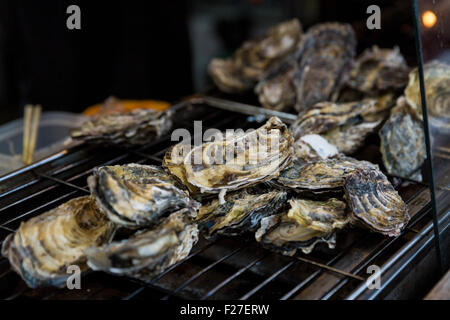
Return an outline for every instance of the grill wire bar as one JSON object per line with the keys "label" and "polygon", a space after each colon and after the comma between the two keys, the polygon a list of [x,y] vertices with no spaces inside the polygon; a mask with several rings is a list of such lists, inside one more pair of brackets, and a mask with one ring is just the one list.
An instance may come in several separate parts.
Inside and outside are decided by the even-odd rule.
{"label": "grill wire bar", "polygon": [[[245,294],[239,298],[245,300],[252,297],[268,284],[276,279],[288,269],[299,263],[311,264],[318,268],[281,297],[282,300],[288,299],[311,284],[321,274],[325,272],[331,272],[339,274],[344,277],[324,295],[321,299],[329,299],[352,280],[364,281],[365,279],[358,275],[365,267],[401,238],[407,231],[420,232],[412,227],[428,215],[425,211],[398,237],[385,240],[372,251],[374,253],[349,272],[333,267],[333,264],[343,258],[347,250],[351,250],[352,244],[346,249],[336,253],[332,258],[325,263],[321,263],[301,256],[296,257],[271,274]],[[35,207],[1,224],[0,229],[10,233],[16,231],[8,225],[41,211],[62,201],[73,197],[81,192],[84,194],[89,192],[86,183],[79,187],[74,180],[84,179],[92,173],[93,167],[71,175],[71,171],[86,163],[90,164],[91,158],[87,160],[79,159],[52,170],[42,171],[34,165],[30,171],[37,179],[25,187],[18,186],[14,189],[8,190],[6,196],[0,196],[7,198],[11,194],[25,190],[31,185],[37,185],[43,181],[47,180],[55,183],[48,187],[18,200],[0,209],[0,218],[2,212],[14,206],[19,206],[24,202],[29,200],[33,201],[33,198],[62,186],[70,188],[71,191]],[[163,277],[169,276],[172,271],[192,258],[215,246],[217,242],[209,242],[202,247],[195,249],[188,257],[167,269],[148,283],[143,283],[139,281],[140,287],[124,295],[121,299],[128,300],[138,297],[145,290],[159,290],[167,293],[162,299],[168,299],[172,296],[176,296],[181,291],[210,270],[245,248],[248,244],[240,246],[221,258],[211,263],[174,289],[167,291],[154,285]],[[165,152],[170,146],[170,140],[167,136],[156,140],[149,144],[133,150],[126,150],[110,159],[98,165],[109,165],[119,163],[131,157],[140,157],[133,162],[144,163],[148,161],[160,163]],[[224,280],[206,292],[200,299],[207,299],[247,272],[251,272],[252,268],[263,263],[268,253],[254,258],[246,265],[239,268]],[[204,130],[211,127],[221,128],[230,123],[235,127],[234,122],[238,120],[248,125],[242,117],[234,113],[214,110],[208,113],[202,120],[213,120],[213,126],[203,126]],[[25,293],[32,290],[26,287],[8,296],[7,299],[14,299],[20,297]],[[415,192],[407,202],[413,200],[427,186],[423,183],[421,188]],[[9,269],[3,272],[0,268],[0,280],[14,273]],[[89,294],[85,298],[93,297],[97,294],[102,292],[103,288],[99,288]],[[401,177],[397,177],[396,187],[404,181],[409,181]],[[58,292],[56,288],[52,293],[46,295],[44,299],[54,296]],[[83,276],[95,276],[96,272],[90,272]],[[8,261],[3,258],[0,262],[0,266]],[[162,144],[163,148],[152,148]],[[180,121],[185,125],[190,121]],[[66,178],[59,178],[59,176],[66,176]],[[221,120],[214,121],[217,117]],[[91,159],[97,159],[94,155]]]}

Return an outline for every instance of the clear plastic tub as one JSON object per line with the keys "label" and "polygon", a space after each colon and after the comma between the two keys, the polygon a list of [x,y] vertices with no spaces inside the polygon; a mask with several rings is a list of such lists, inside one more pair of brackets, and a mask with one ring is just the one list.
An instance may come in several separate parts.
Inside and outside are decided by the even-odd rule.
{"label": "clear plastic tub", "polygon": [[[78,126],[88,118],[79,114],[64,112],[43,112],[40,119],[35,151],[33,160],[36,161],[62,150],[68,146],[70,134],[70,129]],[[0,126],[0,176],[24,166],[21,156],[22,152],[23,136],[23,119],[18,119]]]}

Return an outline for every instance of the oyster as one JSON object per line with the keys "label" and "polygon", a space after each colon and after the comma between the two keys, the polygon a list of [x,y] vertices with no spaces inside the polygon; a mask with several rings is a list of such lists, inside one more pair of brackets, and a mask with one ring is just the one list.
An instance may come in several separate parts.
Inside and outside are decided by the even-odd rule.
{"label": "oyster", "polygon": [[274,180],[274,183],[286,188],[296,189],[296,191],[307,191],[321,193],[338,189],[343,187],[345,177],[356,169],[359,168],[378,168],[378,166],[366,161],[361,161],[348,157],[342,157],[335,159],[332,158],[309,163],[302,163],[297,160],[293,162],[293,165],[282,171],[279,177]]}
{"label": "oyster", "polygon": [[333,198],[326,201],[318,201],[295,199],[289,201],[291,207],[288,213],[283,213],[266,217],[261,220],[261,226],[255,234],[255,239],[265,247],[283,254],[293,256],[299,248],[306,254],[310,253],[317,243],[324,242],[328,244],[329,248],[335,248],[335,230],[344,228],[348,224],[350,220],[346,213],[346,203],[337,199]]}
{"label": "oyster", "polygon": [[123,275],[143,280],[150,280],[157,275],[172,265],[183,259],[187,256],[198,239],[198,229],[195,223],[189,218],[188,209],[185,208],[173,213],[160,224],[149,229],[136,232],[133,236],[128,239],[111,243],[101,247],[92,247],[87,249],[86,253],[88,260],[88,265],[94,270],[99,270],[118,275]]}
{"label": "oyster", "polygon": [[226,191],[241,189],[262,182],[269,180],[279,175],[280,171],[290,164],[293,153],[292,145],[293,141],[288,129],[278,118],[272,117],[261,128],[245,133],[236,132],[232,135],[225,136],[224,140],[209,142],[193,148],[183,158],[177,166],[173,163],[180,158],[172,156],[174,149],[171,149],[171,155],[166,157],[164,165],[181,180],[188,185],[192,185],[203,193],[212,194],[219,194],[222,203]]}
{"label": "oyster", "polygon": [[113,113],[100,116],[87,121],[77,128],[72,129],[71,133],[71,137],[76,140],[82,140],[90,143],[107,144],[113,144],[136,145],[149,143],[153,138],[158,137],[168,132],[172,126],[171,115],[172,117],[172,111],[159,111],[152,109],[137,109],[124,113]]}
{"label": "oyster", "polygon": [[54,286],[61,287],[66,285],[66,281],[70,274],[66,271],[69,266],[76,265],[83,271],[87,270],[85,251],[86,247],[102,245],[108,242],[111,238],[115,228],[113,223],[109,221],[104,213],[98,209],[93,198],[85,196],[73,199],[41,215],[22,223],[16,233],[8,235],[3,244],[2,255],[9,259],[11,266],[23,279],[29,287],[33,288],[45,286]]}
{"label": "oyster", "polygon": [[99,167],[94,170],[94,174],[88,178],[89,187],[99,206],[108,216],[112,221],[121,226],[132,228],[147,226],[159,223],[162,218],[175,211],[182,208],[187,208],[191,209],[191,214],[195,215],[200,204],[190,198],[187,192],[183,190],[179,186],[177,181],[168,174],[160,167],[156,166],[133,164],[121,165]]}
{"label": "oyster", "polygon": [[294,77],[294,81],[296,88],[296,100],[295,109],[299,112],[306,111],[318,102],[327,101],[335,101],[340,89],[344,83],[352,60],[355,55],[356,45],[356,40],[354,32],[350,24],[332,23],[325,23],[312,26],[302,38],[296,55],[298,60],[298,64],[297,71]]}
{"label": "oyster", "polygon": [[407,206],[384,174],[377,169],[365,168],[355,170],[345,178],[344,186],[346,199],[352,212],[352,216],[364,225],[377,232],[390,236],[397,236],[407,224],[410,219]]}
{"label": "oyster", "polygon": [[367,49],[359,56],[350,72],[347,86],[368,94],[373,94],[380,91],[389,90],[403,89],[406,85],[408,81],[408,77],[409,69],[403,56],[402,56],[398,47],[391,49],[380,49],[377,45]]}
{"label": "oyster", "polygon": [[[432,61],[424,65],[424,79],[426,98],[427,111],[431,126],[445,131],[450,133],[450,65],[436,61]],[[422,120],[421,98],[420,91],[418,71],[416,67],[409,75],[409,83],[404,93],[408,104],[413,108],[416,118]]]}
{"label": "oyster", "polygon": [[411,115],[410,108],[407,104],[404,98],[399,98],[397,107],[392,110],[390,117],[379,132],[380,140],[380,150],[382,154],[383,163],[389,173],[395,175],[419,181],[422,181],[422,178],[420,169],[426,157],[424,130],[421,122]]}
{"label": "oyster", "polygon": [[329,143],[328,140],[319,135],[315,134],[308,134],[299,138],[294,144],[294,150],[296,158],[304,162],[311,162],[338,156],[339,154],[338,150],[334,145]]}
{"label": "oyster", "polygon": [[302,34],[302,29],[300,23],[296,18],[282,23],[269,29],[263,36],[246,42],[235,52],[232,58],[224,59],[214,58],[208,66],[209,73],[220,90],[230,93],[241,92],[251,88],[256,82],[280,67],[284,64],[285,58],[295,50]]}
{"label": "oyster", "polygon": [[264,108],[282,111],[288,111],[296,104],[296,89],[293,81],[297,68],[295,61],[293,61],[276,73],[260,81],[255,88],[255,92],[258,96],[259,101]]}
{"label": "oyster", "polygon": [[233,236],[249,231],[254,231],[259,225],[261,218],[277,213],[279,209],[283,206],[287,198],[286,192],[276,190],[267,192],[244,190],[228,194],[225,198],[225,203],[221,205],[217,199],[215,199],[200,208],[196,221],[204,232],[205,236],[212,237],[217,234]]}

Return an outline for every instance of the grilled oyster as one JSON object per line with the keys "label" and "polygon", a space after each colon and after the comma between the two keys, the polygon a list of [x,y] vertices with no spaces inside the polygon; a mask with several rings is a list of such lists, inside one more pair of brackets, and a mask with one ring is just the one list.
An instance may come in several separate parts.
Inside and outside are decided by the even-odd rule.
{"label": "grilled oyster", "polygon": [[221,205],[217,199],[215,199],[200,208],[196,221],[199,225],[201,230],[204,230],[205,237],[212,237],[217,234],[233,236],[249,231],[254,231],[259,225],[261,218],[275,214],[282,206],[286,202],[287,196],[286,192],[278,191],[263,192],[259,191],[255,192],[244,190],[228,194],[225,198],[225,203]]}
{"label": "grilled oyster", "polygon": [[408,81],[408,77],[409,69],[403,56],[402,56],[398,47],[391,49],[380,49],[377,45],[367,49],[359,56],[350,72],[347,86],[368,94],[373,94],[380,91],[389,90],[403,89],[406,85]]}
{"label": "grilled oyster", "polygon": [[[432,126],[433,127],[442,129],[450,133],[450,65],[436,61],[428,62],[424,67],[424,80],[426,96],[426,102],[429,120]],[[416,67],[409,75],[409,83],[404,93],[408,104],[413,108],[415,116],[422,121],[421,97],[420,91],[418,71]]]}
{"label": "grilled oyster", "polygon": [[267,217],[261,220],[261,226],[258,230],[255,235],[256,240],[262,244],[266,248],[291,256],[295,254],[297,249],[301,249],[306,255],[311,252],[317,243],[324,242],[328,244],[329,248],[335,248],[335,230],[344,228],[348,224],[350,220],[346,213],[346,206],[345,202],[332,198],[326,201],[318,201],[295,199],[289,201],[291,207],[288,213],[283,213]]}
{"label": "grilled oyster", "polygon": [[93,175],[88,178],[89,187],[99,206],[108,216],[112,221],[121,226],[132,228],[152,225],[157,223],[169,214],[181,208],[189,208],[194,216],[200,204],[191,199],[187,192],[178,187],[177,181],[168,174],[160,167],[147,165],[131,164],[126,165],[107,166],[95,168]]}
{"label": "grilled oyster", "polygon": [[294,150],[296,158],[301,161],[306,162],[311,162],[338,156],[339,153],[337,149],[334,145],[329,143],[328,140],[319,135],[315,134],[308,134],[299,138],[294,144]]}
{"label": "grilled oyster", "polygon": [[407,206],[384,174],[377,169],[365,168],[355,170],[345,178],[344,186],[346,199],[352,211],[352,216],[364,225],[377,232],[390,236],[397,236],[407,224],[410,219]]}
{"label": "grilled oyster", "polygon": [[236,133],[230,136],[226,136],[224,140],[205,143],[192,149],[184,158],[180,168],[174,167],[170,161],[173,157],[169,157],[168,169],[175,172],[182,181],[187,181],[203,193],[212,194],[219,194],[222,203],[224,202],[223,197],[226,191],[240,189],[266,181],[278,176],[280,171],[290,164],[293,153],[292,145],[293,141],[288,129],[278,118],[272,117],[261,128],[245,133]]}
{"label": "grilled oyster", "polygon": [[296,89],[293,81],[297,68],[295,61],[292,61],[280,70],[259,82],[255,88],[255,92],[258,96],[259,101],[264,108],[282,111],[288,111],[296,104]]}
{"label": "grilled oyster", "polygon": [[283,65],[285,58],[295,50],[302,33],[302,29],[300,23],[296,18],[282,23],[269,29],[263,36],[256,39],[245,42],[234,54],[232,58],[224,59],[213,59],[208,67],[209,73],[220,90],[231,93],[241,92],[251,88],[258,80],[262,79],[265,75],[269,74]]}
{"label": "grilled oyster", "polygon": [[159,225],[146,230],[139,231],[129,238],[121,241],[111,243],[101,247],[92,247],[87,249],[86,253],[88,260],[88,265],[94,270],[99,270],[118,275],[124,275],[146,281],[151,279],[172,265],[185,258],[198,240],[198,228],[189,217],[188,209],[185,208],[173,213]]}
{"label": "grilled oyster", "polygon": [[325,23],[312,26],[302,38],[297,52],[298,66],[297,71],[294,77],[294,81],[296,88],[296,100],[295,109],[299,112],[306,111],[318,102],[327,101],[336,101],[338,92],[344,83],[352,60],[355,55],[356,43],[356,38],[353,30],[351,26],[347,24],[335,23]]}
{"label": "grilled oyster", "polygon": [[392,111],[390,117],[379,132],[380,140],[380,150],[382,154],[383,163],[389,173],[399,176],[408,178],[419,181],[422,181],[420,169],[426,157],[425,141],[424,136],[424,130],[421,122],[411,115],[410,108],[407,104],[404,98],[400,97],[397,106]]}
{"label": "grilled oyster", "polygon": [[158,137],[168,132],[172,126],[171,115],[172,117],[172,111],[159,111],[151,109],[136,109],[126,113],[115,113],[103,115],[85,122],[80,127],[76,128],[71,131],[71,137],[76,140],[80,140],[91,143],[106,144],[115,144],[132,145],[147,144],[153,137]]}
{"label": "grilled oyster", "polygon": [[284,187],[296,189],[296,191],[308,191],[320,193],[326,192],[334,189],[343,187],[345,177],[356,169],[359,168],[378,168],[378,166],[366,161],[361,161],[348,157],[342,157],[335,159],[327,159],[309,163],[302,163],[296,160],[293,165],[281,172],[280,176],[273,181],[277,184]]}
{"label": "grilled oyster", "polygon": [[63,287],[71,273],[67,273],[67,268],[72,265],[76,265],[83,271],[87,270],[85,251],[86,247],[102,245],[110,240],[114,231],[114,224],[108,220],[105,214],[98,209],[93,198],[85,196],[73,199],[41,215],[22,223],[16,233],[8,235],[3,244],[2,255],[9,259],[11,266],[23,279],[29,287],[33,288],[47,286]]}

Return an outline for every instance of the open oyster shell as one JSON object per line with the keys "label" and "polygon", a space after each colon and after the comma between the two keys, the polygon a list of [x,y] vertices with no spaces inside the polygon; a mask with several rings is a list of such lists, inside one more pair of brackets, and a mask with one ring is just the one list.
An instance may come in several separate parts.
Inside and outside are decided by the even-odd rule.
{"label": "open oyster shell", "polygon": [[[450,65],[436,61],[432,61],[424,65],[424,80],[426,96],[426,101],[428,117],[432,126],[450,133]],[[404,93],[408,104],[413,108],[416,118],[422,120],[422,108],[418,70],[416,67],[409,75],[409,81]]]}
{"label": "open oyster shell", "polygon": [[219,89],[225,92],[232,93],[241,92],[251,88],[256,82],[282,66],[287,56],[293,52],[296,48],[302,33],[302,29],[300,23],[296,18],[282,23],[269,29],[264,35],[255,39],[247,41],[235,52],[232,58],[224,59],[214,58],[208,66],[209,73]]}
{"label": "open oyster shell", "polygon": [[199,211],[196,221],[207,238],[212,237],[217,234],[233,236],[250,231],[255,231],[259,224],[260,220],[264,217],[275,214],[285,203],[287,199],[286,192],[276,190],[268,192],[263,190],[254,192],[246,190],[231,193],[226,195],[224,204],[220,204],[219,200],[215,199],[202,206]]}
{"label": "open oyster shell", "polygon": [[111,239],[115,228],[113,223],[109,221],[104,213],[97,208],[94,198],[87,196],[75,198],[41,215],[22,223],[16,233],[10,235],[5,239],[2,249],[2,255],[8,258],[13,269],[21,276],[30,288],[49,286],[63,287],[71,274],[67,272],[67,268],[72,265],[78,266],[82,272],[87,270],[86,259],[84,251],[87,247],[103,245]]}
{"label": "open oyster shell", "polygon": [[172,265],[183,259],[187,256],[198,239],[198,229],[189,216],[188,209],[185,208],[173,213],[159,225],[146,230],[137,231],[133,236],[128,239],[111,243],[101,247],[92,247],[87,249],[86,253],[88,260],[88,265],[94,270],[99,270],[118,275],[123,275],[143,280],[150,280],[157,275]]}
{"label": "open oyster shell", "polygon": [[266,217],[261,220],[261,226],[255,234],[255,239],[268,249],[290,256],[294,255],[299,248],[306,254],[310,253],[314,248],[317,243],[324,242],[328,244],[329,248],[334,248],[336,243],[335,230],[344,228],[348,224],[350,220],[346,213],[346,203],[337,199],[333,198],[326,201],[318,201],[295,199],[289,201],[291,207],[288,213],[283,213]]}
{"label": "open oyster shell", "polygon": [[269,180],[279,175],[279,172],[291,163],[293,152],[292,146],[293,140],[287,127],[277,117],[272,117],[261,128],[245,133],[234,132],[234,135],[228,135],[222,140],[206,143],[193,148],[184,156],[182,163],[178,164],[179,168],[174,165],[173,161],[180,158],[169,156],[164,165],[179,178],[188,185],[192,185],[203,193],[212,194],[220,193],[221,202],[224,203],[223,196],[226,191],[241,189],[262,182]]}
{"label": "open oyster shell", "polygon": [[406,86],[408,79],[409,68],[398,47],[391,49],[380,49],[377,45],[371,48],[367,48],[357,59],[352,69],[349,74],[349,78],[347,82],[348,86],[368,94],[373,94],[380,91],[402,89]]}
{"label": "open oyster shell", "polygon": [[345,178],[345,182],[344,186],[346,199],[350,207],[352,216],[359,221],[365,226],[377,232],[390,236],[397,236],[405,227],[410,219],[407,206],[384,174],[380,171],[376,169],[365,168],[355,170]]}
{"label": "open oyster shell", "polygon": [[152,109],[136,109],[126,113],[115,113],[100,116],[87,121],[77,128],[72,129],[71,133],[71,137],[76,140],[80,140],[91,143],[104,144],[136,145],[149,143],[153,138],[158,137],[168,132],[172,126],[171,115],[172,117],[172,111],[159,111]]}
{"label": "open oyster shell", "polygon": [[183,190],[179,186],[177,181],[168,174],[160,167],[156,166],[133,164],[121,165],[99,167],[94,170],[94,174],[88,178],[89,187],[99,206],[108,216],[112,221],[121,226],[132,228],[147,226],[159,223],[162,218],[175,211],[182,208],[187,208],[191,209],[190,214],[195,215],[200,204],[190,198],[187,192]]}
{"label": "open oyster shell", "polygon": [[349,24],[335,23],[324,23],[315,25],[308,30],[302,38],[296,56],[298,60],[298,67],[294,77],[294,81],[296,88],[296,100],[295,109],[299,112],[306,111],[318,102],[327,101],[335,101],[339,91],[345,81],[352,60],[355,55],[356,45],[356,38],[353,29]]}
{"label": "open oyster shell", "polygon": [[404,98],[399,98],[397,106],[392,110],[391,115],[379,132],[380,140],[380,150],[382,154],[383,163],[389,173],[395,175],[419,181],[422,181],[421,171],[420,169],[426,157],[424,130],[422,123],[413,116],[410,111],[411,109],[407,104]]}

